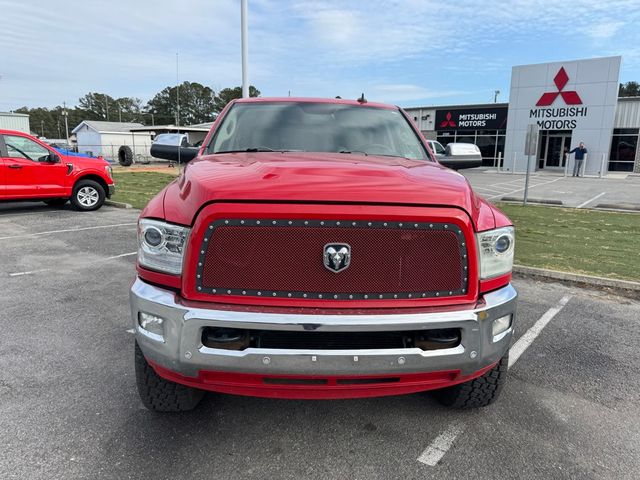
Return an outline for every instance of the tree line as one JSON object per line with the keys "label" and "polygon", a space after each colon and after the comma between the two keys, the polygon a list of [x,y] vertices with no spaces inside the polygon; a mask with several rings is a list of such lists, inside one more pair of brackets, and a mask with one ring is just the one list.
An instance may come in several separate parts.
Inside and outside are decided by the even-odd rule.
{"label": "tree line", "polygon": [[[160,91],[144,105],[140,99],[133,97],[125,97],[115,98],[103,93],[90,92],[79,99],[78,104],[74,106],[59,105],[53,108],[39,107],[32,108],[24,107],[15,110],[16,113],[24,113],[30,115],[30,130],[40,136],[51,138],[66,138],[65,113],[67,117],[69,132],[84,120],[123,122],[136,122],[145,125],[163,125],[168,124],[191,125],[213,121],[217,115],[231,100],[242,97],[242,87],[223,88],[216,94],[212,88],[198,83],[185,81],[178,86],[169,86]],[[251,85],[249,91],[250,97],[257,97],[261,92]],[[178,98],[179,100],[179,119],[178,114]]]}
{"label": "tree line", "polygon": [[619,87],[619,97],[629,97],[640,96],[640,84],[634,81],[630,81],[623,84],[621,83]]}

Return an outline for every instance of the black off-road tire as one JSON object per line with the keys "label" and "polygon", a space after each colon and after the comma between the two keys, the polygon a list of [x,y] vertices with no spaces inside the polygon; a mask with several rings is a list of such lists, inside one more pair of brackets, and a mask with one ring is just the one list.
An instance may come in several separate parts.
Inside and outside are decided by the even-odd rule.
{"label": "black off-road tire", "polygon": [[434,394],[440,403],[446,406],[454,408],[463,409],[482,407],[489,405],[497,399],[501,392],[506,380],[508,365],[508,352],[498,363],[495,367],[478,378],[447,388],[435,391]]}
{"label": "black off-road tire", "polygon": [[67,203],[69,199],[67,198],[51,198],[53,199],[44,200],[44,202],[48,205],[58,207],[63,206]]}
{"label": "black off-road tire", "polygon": [[147,362],[144,357],[136,341],[135,346],[135,369],[138,391],[143,404],[147,408],[154,411],[163,412],[175,412],[188,411],[194,409],[199,403],[205,394],[202,390],[192,388],[168,381],[159,376]]}
{"label": "black off-road tire", "polygon": [[118,154],[118,159],[119,163],[123,166],[128,166],[132,165],[134,157],[132,149],[128,146],[124,145],[119,147]]}
{"label": "black off-road tire", "polygon": [[[99,209],[103,205],[106,198],[105,188],[96,181],[87,179],[85,180],[79,180],[74,186],[72,195],[70,200],[75,209],[82,211],[91,211]],[[85,195],[91,195],[91,198],[95,199],[95,203],[84,203],[88,197]]]}

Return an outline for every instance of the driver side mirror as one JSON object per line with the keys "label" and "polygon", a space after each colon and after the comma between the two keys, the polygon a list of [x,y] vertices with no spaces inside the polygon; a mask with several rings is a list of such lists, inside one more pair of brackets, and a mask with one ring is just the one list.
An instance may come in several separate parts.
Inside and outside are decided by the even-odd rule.
{"label": "driver side mirror", "polygon": [[60,163],[60,157],[56,154],[48,154],[46,162],[49,163]]}

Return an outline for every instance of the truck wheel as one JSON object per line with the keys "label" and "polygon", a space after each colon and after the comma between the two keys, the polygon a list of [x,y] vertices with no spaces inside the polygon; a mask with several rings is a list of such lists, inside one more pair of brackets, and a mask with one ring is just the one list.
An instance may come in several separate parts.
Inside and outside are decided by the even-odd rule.
{"label": "truck wheel", "polygon": [[71,202],[77,210],[86,211],[96,210],[102,206],[105,200],[105,190],[98,182],[91,180],[79,180],[74,187]]}
{"label": "truck wheel", "polygon": [[132,165],[133,161],[133,154],[132,149],[128,146],[124,145],[119,148],[118,153],[118,158],[120,165],[124,166],[128,166]]}
{"label": "truck wheel", "polygon": [[503,387],[506,380],[508,365],[508,352],[494,368],[477,378],[454,386],[435,391],[434,394],[441,404],[449,407],[462,409],[482,407],[486,406],[494,402],[498,397]]}
{"label": "truck wheel", "polygon": [[141,399],[145,407],[151,410],[162,412],[173,412],[188,411],[194,409],[202,399],[205,393],[204,391],[188,387],[172,382],[166,380],[159,376],[147,362],[144,357],[136,341],[135,346],[135,369],[138,391]]}
{"label": "truck wheel", "polygon": [[44,201],[47,205],[60,207],[58,206],[63,206],[67,203],[69,199],[67,198],[52,198],[54,199],[49,199]]}

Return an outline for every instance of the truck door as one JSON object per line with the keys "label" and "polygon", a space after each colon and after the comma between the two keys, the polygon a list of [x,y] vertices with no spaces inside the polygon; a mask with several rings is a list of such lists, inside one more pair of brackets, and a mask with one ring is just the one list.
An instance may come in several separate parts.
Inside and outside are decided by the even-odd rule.
{"label": "truck door", "polygon": [[2,153],[4,183],[5,187],[4,197],[8,199],[23,198],[50,197],[58,195],[64,195],[68,169],[64,163],[51,163],[49,155],[56,153],[32,139],[23,136],[3,134],[4,148]]}

